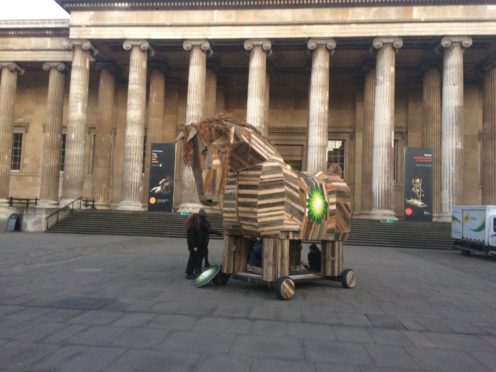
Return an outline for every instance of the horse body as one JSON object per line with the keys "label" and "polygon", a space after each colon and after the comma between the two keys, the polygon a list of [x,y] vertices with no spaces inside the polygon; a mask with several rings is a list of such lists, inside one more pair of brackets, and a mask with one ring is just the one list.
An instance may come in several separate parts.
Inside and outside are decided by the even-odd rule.
{"label": "horse body", "polygon": [[222,272],[231,274],[241,272],[246,268],[246,256],[255,237],[262,237],[264,243],[263,280],[271,282],[289,275],[291,267],[300,263],[300,259],[291,242],[299,240],[319,240],[322,244],[322,276],[337,278],[342,270],[342,243],[350,232],[351,216],[350,189],[338,174],[298,172],[293,170],[286,164],[277,150],[253,127],[225,114],[220,114],[200,122],[185,126],[178,138],[183,138],[185,164],[192,167],[200,200],[206,205],[218,206],[223,214],[225,234],[225,245]]}

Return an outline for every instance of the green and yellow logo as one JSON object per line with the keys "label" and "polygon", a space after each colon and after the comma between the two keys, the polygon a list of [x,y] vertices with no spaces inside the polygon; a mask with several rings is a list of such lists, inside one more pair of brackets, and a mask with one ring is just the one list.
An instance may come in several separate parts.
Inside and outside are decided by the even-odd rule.
{"label": "green and yellow logo", "polygon": [[307,198],[307,212],[311,220],[316,221],[314,222],[320,223],[325,216],[327,211],[328,205],[325,199],[325,196],[320,188],[314,186],[310,191]]}

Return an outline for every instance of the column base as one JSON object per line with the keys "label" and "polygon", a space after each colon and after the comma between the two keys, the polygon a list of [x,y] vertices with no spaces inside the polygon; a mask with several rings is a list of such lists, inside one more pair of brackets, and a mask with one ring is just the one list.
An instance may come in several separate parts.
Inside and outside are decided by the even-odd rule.
{"label": "column base", "polygon": [[110,204],[106,203],[100,203],[102,204],[96,203],[95,204],[95,208],[99,210],[110,210],[111,208]]}
{"label": "column base", "polygon": [[450,214],[448,215],[444,214],[440,214],[435,218],[435,222],[444,222],[451,223],[452,221],[452,215]]}
{"label": "column base", "polygon": [[[204,208],[206,207],[199,203],[182,203],[178,208],[178,212],[181,213],[189,213],[187,214],[194,213],[198,213],[198,212],[200,208]],[[208,214],[208,210],[206,208],[206,210]]]}
{"label": "column base", "polygon": [[39,200],[38,203],[37,207],[40,208],[58,208],[59,206],[59,202],[54,200]]}
{"label": "column base", "polygon": [[119,205],[117,209],[117,210],[128,211],[145,211],[145,209],[142,204],[138,202],[122,201]]}
{"label": "column base", "polygon": [[370,213],[370,219],[379,220],[389,220],[398,221],[398,219],[396,216],[395,212],[391,210],[372,210]]}

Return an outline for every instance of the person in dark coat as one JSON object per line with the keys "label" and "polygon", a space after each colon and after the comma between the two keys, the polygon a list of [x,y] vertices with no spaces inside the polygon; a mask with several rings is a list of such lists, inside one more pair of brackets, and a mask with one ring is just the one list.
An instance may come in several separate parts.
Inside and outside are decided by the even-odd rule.
{"label": "person in dark coat", "polygon": [[187,237],[187,243],[189,252],[189,256],[186,268],[186,279],[194,279],[196,275],[200,275],[201,269],[202,257],[200,245],[199,215],[196,213],[191,215],[188,219],[186,223]]}
{"label": "person in dark coat", "polygon": [[211,233],[216,235],[223,236],[222,232],[219,231],[213,228],[210,223],[205,209],[201,208],[199,211],[199,241],[201,256],[200,263],[200,267],[204,257],[205,261],[205,267],[209,267],[210,265],[208,258],[208,247],[210,235]]}
{"label": "person in dark coat", "polygon": [[321,252],[317,245],[313,243],[313,244],[310,245],[309,249],[308,258],[308,262],[310,270],[316,272],[320,272],[321,270]]}

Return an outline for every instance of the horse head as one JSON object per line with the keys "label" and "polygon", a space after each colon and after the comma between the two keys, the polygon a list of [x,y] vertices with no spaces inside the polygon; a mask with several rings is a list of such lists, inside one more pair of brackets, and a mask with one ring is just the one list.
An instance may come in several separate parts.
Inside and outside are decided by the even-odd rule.
{"label": "horse head", "polygon": [[226,159],[230,142],[229,139],[232,131],[232,127],[218,122],[206,121],[205,121],[182,126],[176,141],[182,140],[184,152],[183,156],[185,165],[192,167],[198,194],[200,200],[203,204],[213,206],[219,205],[222,200],[223,182],[227,169],[227,163]]}

